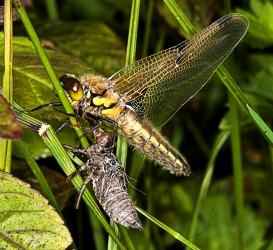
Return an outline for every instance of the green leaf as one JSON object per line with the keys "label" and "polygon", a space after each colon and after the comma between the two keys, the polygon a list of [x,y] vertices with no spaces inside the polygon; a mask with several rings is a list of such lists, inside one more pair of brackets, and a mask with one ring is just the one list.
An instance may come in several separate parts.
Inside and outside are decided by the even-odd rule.
{"label": "green leaf", "polygon": [[[43,174],[48,183],[53,194],[61,210],[63,210],[70,199],[74,199],[73,195],[77,193],[71,182],[67,181],[66,180],[64,175],[56,171],[51,169],[49,165],[43,165],[39,164],[39,168]],[[26,161],[22,161],[21,159],[12,159],[11,165],[12,172],[16,177],[20,178],[20,180],[24,181],[30,184],[32,188],[38,191],[45,196],[47,195],[43,192],[40,184],[38,183],[36,178]]]}
{"label": "green leaf", "polygon": [[3,139],[15,140],[21,138],[22,136],[22,131],[20,126],[16,120],[16,118],[13,112],[12,111],[11,105],[7,102],[5,98],[0,94],[0,118],[1,116],[0,125],[0,137]]}
{"label": "green leaf", "polygon": [[162,228],[170,234],[175,238],[182,242],[186,245],[193,249],[194,249],[198,250],[199,248],[195,245],[190,242],[190,241],[185,238],[180,234],[166,225],[143,210],[138,207],[136,207],[138,211],[144,215],[156,224]]}
{"label": "green leaf", "polygon": [[1,197],[0,201],[1,221],[1,229],[0,248],[5,249],[65,249],[72,243],[72,239],[68,230],[63,224],[62,220],[55,210],[49,205],[47,200],[35,190],[31,189],[29,185],[23,182],[9,174],[4,172],[0,172],[0,183],[1,187],[0,192]]}
{"label": "green leaf", "polygon": [[250,3],[250,7],[252,11],[255,14],[252,14],[246,11],[239,8],[236,9],[236,12],[239,12],[243,14],[249,19],[250,23],[247,37],[246,41],[251,44],[252,47],[257,48],[263,49],[264,48],[272,45],[273,43],[273,25],[272,21],[273,11],[273,4],[269,1],[251,0]]}
{"label": "green leaf", "polygon": [[[125,66],[125,48],[122,42],[110,28],[101,22],[61,22],[57,23],[51,23],[51,25],[45,24],[37,27],[38,35],[40,34],[44,37],[46,37],[52,40],[54,47],[57,51],[62,52],[79,59],[91,66],[96,71],[107,76],[110,76]],[[80,73],[89,73],[90,69],[83,71]],[[46,42],[43,39],[42,43]]]}
{"label": "green leaf", "polygon": [[260,130],[264,135],[264,136],[271,145],[272,147],[273,145],[273,133],[269,127],[267,125],[261,118],[252,108],[247,105],[247,109],[248,108],[251,115],[256,123],[257,123]]}

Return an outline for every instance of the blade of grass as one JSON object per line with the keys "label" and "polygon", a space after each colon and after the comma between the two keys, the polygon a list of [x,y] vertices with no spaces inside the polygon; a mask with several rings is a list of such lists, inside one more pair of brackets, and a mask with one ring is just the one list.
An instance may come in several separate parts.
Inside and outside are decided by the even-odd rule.
{"label": "blade of grass", "polygon": [[238,249],[244,249],[244,242],[243,238],[244,232],[244,206],[243,187],[242,160],[241,145],[240,138],[240,128],[238,116],[238,111],[237,104],[230,92],[229,95],[229,109],[231,121],[231,143],[233,167],[233,171],[235,188],[236,210],[237,235]]}
{"label": "blade of grass", "polygon": [[94,241],[95,249],[106,249],[106,245],[105,238],[103,234],[103,231],[101,225],[95,217],[93,213],[89,210],[88,211],[89,218],[90,222],[91,227],[92,225],[92,230]]}
{"label": "blade of grass", "polygon": [[190,116],[186,114],[184,119],[187,125],[187,127],[191,133],[194,139],[198,144],[200,148],[201,149],[203,154],[208,158],[210,154],[210,151],[209,146],[203,135],[202,135],[200,131],[195,124]]}
{"label": "blade of grass", "polygon": [[3,82],[2,91],[3,95],[7,100],[11,104],[13,100],[13,95],[12,74],[12,65],[13,61],[12,50],[12,29],[13,25],[12,20],[12,6],[10,1],[9,0],[5,0],[4,2],[5,6],[4,11],[4,65],[5,69],[3,77]]}
{"label": "blade of grass", "polygon": [[269,127],[261,118],[251,107],[247,105],[248,111],[249,109],[250,114],[254,120],[258,125],[261,133],[264,133],[265,137],[269,143],[273,145],[273,133],[271,129]]}
{"label": "blade of grass", "polygon": [[[126,56],[125,65],[126,66],[134,62],[135,60],[136,49],[137,37],[138,24],[139,14],[140,4],[140,0],[133,0],[132,3],[129,31],[128,37],[127,48]],[[128,145],[127,141],[124,139],[119,135],[118,137],[117,146],[117,156],[121,161],[123,163],[123,167],[126,168],[126,161],[127,157]]]}
{"label": "blade of grass", "polygon": [[[113,240],[109,234],[108,241],[107,249],[112,250],[118,249],[118,247]],[[117,224],[112,220],[110,220],[110,225],[112,229],[119,238],[120,238],[120,234]]]}
{"label": "blade of grass", "polygon": [[48,13],[49,19],[53,21],[58,20],[58,14],[56,2],[55,0],[47,0],[46,2],[45,0],[45,5],[46,3]]}
{"label": "blade of grass", "polygon": [[[137,37],[138,24],[139,14],[140,4],[140,0],[133,0],[132,3],[129,31],[128,37],[127,48],[126,56],[125,65],[126,66],[134,62],[135,60],[136,49]],[[127,157],[128,145],[127,141],[119,135],[118,136],[116,154],[123,164],[123,167],[126,168],[126,161]],[[109,236],[108,245],[108,249],[117,249],[117,245],[112,242],[112,238],[110,237]],[[128,241],[126,244],[128,246],[133,245],[130,240],[129,236],[122,239]],[[111,219],[111,224],[113,225],[114,223]]]}
{"label": "blade of grass", "polygon": [[143,43],[142,48],[142,56],[143,58],[147,56],[148,54],[148,48],[151,32],[151,23],[153,15],[154,4],[153,1],[149,0],[148,3],[148,8],[146,20],[144,35]]}
{"label": "blade of grass", "polygon": [[174,0],[164,0],[165,3],[174,16],[186,32],[191,36],[195,34],[197,32],[193,25],[190,22],[179,7]]}
{"label": "blade of grass", "polygon": [[200,189],[196,202],[193,213],[190,226],[189,227],[187,237],[193,241],[194,241],[194,235],[196,234],[196,230],[199,216],[201,208],[201,203],[206,196],[207,194],[208,189],[210,185],[211,180],[214,168],[214,163],[219,151],[222,147],[224,143],[230,135],[230,131],[223,131],[218,134],[218,135],[215,140],[214,145],[211,151],[211,155],[206,170]]}
{"label": "blade of grass", "polygon": [[119,231],[122,237],[122,239],[127,249],[134,250],[135,250],[135,248],[128,233],[128,230],[124,227],[120,225],[118,225]]}
{"label": "blade of grass", "polygon": [[192,249],[198,250],[199,248],[197,247],[192,243],[185,238],[177,232],[170,228],[166,225],[155,218],[143,210],[138,207],[135,208],[146,217],[152,221],[164,230],[170,234],[175,238],[179,240],[179,241],[183,243]]}
{"label": "blade of grass", "polygon": [[[12,69],[12,64],[13,60],[12,53],[12,16],[12,5],[9,0],[5,0],[4,3],[4,60],[4,66],[5,72],[4,70],[3,80],[2,91],[3,95],[9,103],[12,103],[13,97],[13,92]],[[10,173],[11,169],[12,142],[9,140],[0,140],[0,170],[5,171]]]}
{"label": "blade of grass", "polygon": [[[64,91],[61,85],[60,84],[58,79],[53,68],[37,35],[25,11],[25,10],[20,1],[13,0],[14,5],[15,5],[18,12],[22,21],[31,40],[37,52],[52,83],[60,100],[62,103],[67,114],[74,114],[74,111],[70,104]],[[87,140],[85,136],[81,137],[83,135],[83,131],[80,129],[80,125],[77,121],[76,117],[74,116],[69,116],[69,119],[80,141],[83,148],[88,148],[89,144]]]}

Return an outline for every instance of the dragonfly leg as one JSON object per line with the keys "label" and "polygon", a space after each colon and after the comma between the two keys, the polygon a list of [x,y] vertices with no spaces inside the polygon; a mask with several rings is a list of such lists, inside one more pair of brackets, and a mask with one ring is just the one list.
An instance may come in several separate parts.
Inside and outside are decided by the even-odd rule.
{"label": "dragonfly leg", "polygon": [[[79,118],[79,115],[70,114],[63,111],[59,110],[54,107],[59,106],[63,106],[61,102],[56,102],[54,103],[44,104],[37,107],[33,109],[29,110],[23,110],[19,112],[22,113],[26,113],[33,112],[46,107],[53,107],[54,110],[60,113],[64,114],[68,116],[73,116],[77,118]],[[57,133],[61,130],[66,126],[69,124],[69,120],[66,121],[54,132]]]}
{"label": "dragonfly leg", "polygon": [[94,126],[83,134],[83,135],[78,138],[78,139],[82,138],[82,137],[87,135],[87,134],[91,133],[96,129],[101,126],[102,122],[101,118],[99,121],[98,119],[98,124]]}
{"label": "dragonfly leg", "polygon": [[66,178],[69,180],[70,180],[76,176],[77,175],[89,168],[91,167],[88,165],[89,161],[88,159],[88,161],[75,171],[70,175]]}
{"label": "dragonfly leg", "polygon": [[85,190],[87,185],[90,181],[92,179],[92,175],[87,175],[86,179],[85,179],[83,184],[80,190],[76,199],[76,201],[75,208],[78,209],[79,207],[80,200],[84,191]]}
{"label": "dragonfly leg", "polygon": [[66,149],[69,149],[70,151],[75,153],[75,155],[81,155],[79,154],[85,155],[89,155],[88,149],[85,149],[75,148],[71,146],[64,144],[61,145]]}
{"label": "dragonfly leg", "polygon": [[55,132],[56,133],[57,133],[63,129],[64,127],[68,126],[69,122],[70,122],[68,118]]}
{"label": "dragonfly leg", "polygon": [[[116,122],[112,120],[106,118],[98,117],[95,116],[91,114],[86,114],[85,118],[86,117],[88,119],[93,119],[100,122],[101,125],[102,121],[102,120],[110,123],[113,124],[114,128],[115,128],[114,132],[113,141],[117,140],[116,139],[116,136],[118,127]],[[88,131],[89,134],[91,132],[95,129],[90,129],[92,130]]]}
{"label": "dragonfly leg", "polygon": [[26,112],[24,113],[33,112],[40,109],[47,107],[48,107],[63,106],[61,102],[53,102],[55,103],[44,104],[37,107],[33,109],[29,110],[23,110],[20,112]]}

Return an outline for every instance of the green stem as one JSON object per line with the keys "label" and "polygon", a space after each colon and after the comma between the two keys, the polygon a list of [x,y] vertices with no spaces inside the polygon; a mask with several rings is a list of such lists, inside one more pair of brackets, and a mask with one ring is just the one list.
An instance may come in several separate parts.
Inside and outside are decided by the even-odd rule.
{"label": "green stem", "polygon": [[[4,66],[5,72],[4,70],[3,80],[2,91],[3,95],[9,103],[12,103],[13,97],[13,91],[12,68],[12,64],[13,60],[12,51],[12,14],[12,5],[10,0],[5,0],[4,3],[5,8],[4,11]],[[10,173],[11,169],[12,142],[7,140],[0,140],[0,170],[5,171]]]}
{"label": "green stem", "polygon": [[[126,66],[134,62],[135,60],[136,49],[137,37],[138,24],[139,14],[140,4],[140,0],[133,0],[132,3],[131,14],[129,30],[127,47],[126,58],[125,66]],[[118,137],[117,148],[117,156],[121,161],[123,165],[124,168],[126,168],[126,161],[127,157],[128,145],[127,141],[119,135]]]}
{"label": "green stem", "polygon": [[244,242],[243,238],[244,230],[244,207],[243,184],[242,161],[241,143],[240,140],[240,128],[238,116],[238,112],[237,103],[233,97],[229,92],[230,120],[231,118],[231,145],[232,153],[233,169],[235,189],[236,209],[237,234],[237,239],[238,249],[244,249]]}

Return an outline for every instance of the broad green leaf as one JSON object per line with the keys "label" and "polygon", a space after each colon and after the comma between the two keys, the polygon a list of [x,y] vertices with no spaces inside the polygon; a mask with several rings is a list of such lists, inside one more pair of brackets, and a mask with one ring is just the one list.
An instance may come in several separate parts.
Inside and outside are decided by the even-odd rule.
{"label": "broad green leaf", "polygon": [[2,237],[0,237],[0,248],[5,249],[65,249],[72,243],[72,239],[68,230],[63,224],[62,220],[54,209],[49,205],[47,200],[35,190],[31,189],[29,185],[23,182],[9,174],[4,172],[0,172],[0,193],[1,197],[0,202],[0,213],[1,223],[0,230]]}
{"label": "broad green leaf", "polygon": [[11,105],[7,102],[5,98],[0,94],[0,118],[1,116],[0,123],[0,138],[5,139],[14,140],[18,139],[22,137],[22,130],[20,126],[16,120],[16,118],[13,112],[12,111]]}
{"label": "broad green leaf", "polygon": [[[61,210],[64,208],[68,200],[72,199],[73,202],[74,197],[72,198],[70,197],[77,193],[71,182],[67,181],[65,175],[58,172],[50,168],[52,165],[49,168],[48,166],[39,164],[39,168],[43,174],[46,179],[55,198]],[[12,168],[12,174],[19,178],[21,180],[30,184],[32,188],[44,194],[41,187],[32,171],[26,161],[22,161],[21,159],[12,159],[12,165],[11,170]]]}
{"label": "broad green leaf", "polygon": [[253,14],[244,10],[237,8],[236,11],[241,13],[247,17],[249,19],[250,23],[247,38],[248,36],[250,38],[245,40],[251,44],[252,47],[262,49],[269,46],[272,46],[273,42],[273,25],[272,21],[273,11],[273,3],[267,0],[266,1],[256,0],[251,0],[250,3],[250,7],[253,13]]}
{"label": "broad green leaf", "polygon": [[137,207],[137,210],[148,218],[156,224],[165,230],[174,237],[188,246],[192,249],[194,249],[198,250],[199,248],[192,243],[177,232],[166,225],[160,221],[155,218],[154,217],[143,210]]}
{"label": "broad green leaf", "polygon": [[[99,73],[108,77],[125,66],[125,47],[115,33],[108,27],[104,24],[99,22],[60,22],[58,23],[53,23],[50,25],[46,24],[38,27],[37,30],[41,36],[49,38],[53,43],[57,51],[65,53],[86,63]],[[81,74],[86,73],[90,70],[81,72]]]}

